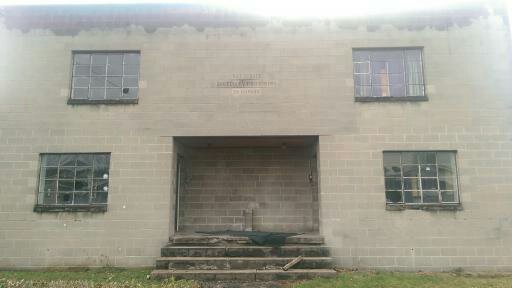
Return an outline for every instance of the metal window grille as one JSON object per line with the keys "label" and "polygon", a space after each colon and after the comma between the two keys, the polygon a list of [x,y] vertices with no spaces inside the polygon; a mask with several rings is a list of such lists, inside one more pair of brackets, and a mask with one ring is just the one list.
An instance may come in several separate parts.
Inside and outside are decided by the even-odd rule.
{"label": "metal window grille", "polygon": [[419,152],[384,152],[384,167],[386,198],[387,203],[424,204],[450,204],[459,203],[458,185],[456,161],[456,156],[455,152],[436,151],[421,151]]}
{"label": "metal window grille", "polygon": [[355,97],[412,97],[425,96],[425,90],[423,78],[423,69],[422,50],[418,48],[385,48],[379,49],[374,48],[370,49],[353,49],[353,69]]}
{"label": "metal window grille", "polygon": [[64,154],[41,154],[41,161],[40,176],[39,185],[38,204],[43,205],[78,205],[107,204],[108,192],[110,154],[106,153],[86,153],[72,154],[66,153]]}
{"label": "metal window grille", "polygon": [[94,101],[111,100],[136,99],[138,97],[139,79],[140,54],[135,52],[74,52],[73,58],[72,94],[71,98],[77,100],[92,100]]}

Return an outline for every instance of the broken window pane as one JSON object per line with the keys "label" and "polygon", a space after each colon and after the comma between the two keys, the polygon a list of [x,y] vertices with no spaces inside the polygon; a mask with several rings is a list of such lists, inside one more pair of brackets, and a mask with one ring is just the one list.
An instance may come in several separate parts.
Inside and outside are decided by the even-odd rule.
{"label": "broken window pane", "polygon": [[133,99],[137,98],[138,92],[138,88],[124,88],[122,92],[124,92],[123,93],[122,97],[126,99]]}
{"label": "broken window pane", "polygon": [[421,165],[421,169],[420,172],[422,177],[437,177],[437,169],[436,165]]}

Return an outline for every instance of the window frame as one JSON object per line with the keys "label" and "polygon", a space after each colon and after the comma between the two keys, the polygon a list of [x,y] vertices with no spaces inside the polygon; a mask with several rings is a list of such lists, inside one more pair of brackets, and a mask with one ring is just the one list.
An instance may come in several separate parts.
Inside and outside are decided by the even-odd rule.
{"label": "window frame", "polygon": [[[351,56],[352,66],[353,90],[354,100],[356,102],[421,102],[429,100],[427,94],[427,86],[425,74],[425,67],[424,46],[388,46],[386,47],[353,47]],[[421,62],[422,75],[423,85],[423,96],[382,96],[378,97],[370,96],[356,96],[356,84],[354,62],[353,55],[355,51],[367,50],[368,51],[396,50],[397,50],[420,50]],[[407,82],[403,84],[407,86]]]}
{"label": "window frame", "polygon": [[119,100],[111,99],[73,99],[73,87],[74,65],[74,56],[77,54],[90,54],[113,53],[111,54],[120,53],[135,53],[139,54],[139,62],[138,81],[140,84],[141,78],[141,57],[142,55],[141,50],[72,50],[71,53],[69,80],[70,78],[69,87],[69,96],[67,102],[68,105],[78,105],[111,104],[138,104],[140,93],[141,92],[140,85],[138,85],[138,93],[136,98],[126,99],[117,99]]}
{"label": "window frame", "polygon": [[[382,150],[382,164],[384,184],[383,186],[384,194],[384,198],[386,205],[386,210],[390,210],[392,211],[409,209],[424,210],[444,210],[455,211],[462,210],[462,204],[460,186],[459,171],[458,150]],[[454,177],[456,181],[456,186],[455,184],[456,192],[457,202],[420,203],[407,203],[404,198],[403,179],[403,169],[401,163],[401,181],[402,187],[401,191],[402,195],[402,202],[387,202],[386,193],[385,179],[390,177],[385,177],[385,172],[384,153],[407,153],[409,152],[418,153],[426,152],[429,153],[453,153],[455,165],[455,173]],[[439,185],[439,175],[436,176],[438,184],[439,197],[441,197],[441,191]],[[423,189],[421,189],[419,193],[423,193]]]}
{"label": "window frame", "polygon": [[[37,185],[35,193],[35,203],[33,211],[41,213],[44,212],[105,212],[107,211],[110,188],[110,184],[111,176],[110,178],[111,158],[111,152],[47,152],[38,154],[39,160],[38,172],[37,176],[38,178]],[[100,203],[78,204],[49,204],[39,203],[39,199],[41,180],[41,176],[43,165],[43,155],[108,155],[109,159],[108,174],[108,186],[109,188],[107,192],[107,203]],[[57,179],[57,186],[58,184],[58,177]],[[91,182],[91,187],[93,184],[91,180]],[[75,194],[75,191],[71,192]]]}

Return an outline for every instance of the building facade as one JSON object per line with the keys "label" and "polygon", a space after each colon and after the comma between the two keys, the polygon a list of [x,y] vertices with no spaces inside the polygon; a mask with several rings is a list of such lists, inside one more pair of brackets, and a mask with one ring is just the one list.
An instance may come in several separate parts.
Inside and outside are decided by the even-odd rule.
{"label": "building facade", "polygon": [[512,271],[512,101],[510,83],[512,79],[511,38],[506,8],[499,5],[477,5],[401,15],[355,18],[291,20],[244,15],[215,8],[186,5],[0,7],[0,268],[30,268],[87,266],[152,267],[161,247],[175,234],[201,231],[244,230],[320,233],[339,267],[367,269],[448,271],[461,268],[472,271]]}

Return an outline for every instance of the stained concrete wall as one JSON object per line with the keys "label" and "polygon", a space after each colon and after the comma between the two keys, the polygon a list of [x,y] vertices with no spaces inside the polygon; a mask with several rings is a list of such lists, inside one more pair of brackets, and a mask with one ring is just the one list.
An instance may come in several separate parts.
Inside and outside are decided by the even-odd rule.
{"label": "stained concrete wall", "polygon": [[[183,24],[149,30],[139,25],[79,29],[80,25],[71,23],[76,34],[58,33],[35,21],[22,29],[2,16],[0,28],[0,206],[0,267],[95,266],[151,266],[172,231],[172,144],[170,136],[211,135],[319,135],[320,191],[320,230],[340,266],[400,270],[448,270],[461,267],[468,270],[512,271],[512,193],[512,146],[510,85],[512,72],[509,29],[506,19],[491,13],[461,16],[457,12],[440,14],[450,18],[457,16],[463,20],[457,23],[429,22],[438,19],[427,13],[405,25],[395,25],[394,17],[369,26],[370,19],[352,20],[348,26],[334,21],[308,21],[295,24],[277,20],[253,27],[246,25],[213,25],[200,28]],[[462,211],[431,212],[419,210],[386,211],[381,152],[387,149],[457,149]],[[40,152],[112,152],[108,211],[104,213],[34,213]],[[426,89],[430,101],[418,103],[354,103],[352,72],[352,47],[419,46],[423,47]],[[141,50],[141,88],[138,105],[68,105],[71,50]],[[226,88],[216,88],[215,82],[230,80],[234,73],[261,73],[266,79],[278,81],[276,87],[261,89],[261,95],[238,95]]]}
{"label": "stained concrete wall", "polygon": [[180,221],[179,230],[184,232],[233,230],[240,231],[250,227],[255,231],[298,232],[309,232],[318,231],[318,206],[317,181],[308,177],[313,172],[311,166],[317,164],[309,147],[253,147],[251,148],[203,148],[189,149],[189,161],[184,188],[180,198]]}

